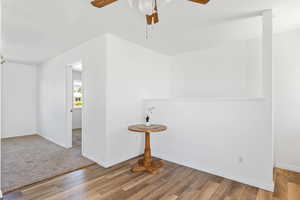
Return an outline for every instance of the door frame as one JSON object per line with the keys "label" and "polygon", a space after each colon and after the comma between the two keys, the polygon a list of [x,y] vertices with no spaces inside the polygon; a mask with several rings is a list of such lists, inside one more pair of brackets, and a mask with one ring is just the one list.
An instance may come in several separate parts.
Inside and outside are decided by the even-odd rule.
{"label": "door frame", "polygon": [[73,72],[72,65],[74,64],[71,64],[66,67],[66,123],[67,121],[66,127],[67,143],[67,148],[71,148],[72,146],[72,121],[73,103],[73,79],[72,70]]}
{"label": "door frame", "polygon": [[73,65],[75,65],[79,63],[82,65],[81,78],[82,86],[83,102],[84,102],[81,108],[81,130],[82,135],[81,144],[81,152],[83,152],[84,146],[84,134],[86,130],[85,121],[86,117],[85,112],[85,103],[84,80],[84,75],[83,64],[82,60],[80,60],[68,65],[66,69],[66,121],[67,123],[66,128],[67,142],[67,147],[70,148],[73,146],[72,141],[73,120],[73,115],[72,115],[74,110],[73,107]]}

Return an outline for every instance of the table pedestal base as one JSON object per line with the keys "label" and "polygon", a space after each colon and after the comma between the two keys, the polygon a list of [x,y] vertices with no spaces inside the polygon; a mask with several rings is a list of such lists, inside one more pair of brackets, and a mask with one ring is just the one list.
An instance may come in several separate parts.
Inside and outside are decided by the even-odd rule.
{"label": "table pedestal base", "polygon": [[137,164],[132,167],[132,172],[141,172],[146,171],[152,174],[157,174],[159,172],[159,168],[163,166],[163,162],[161,161],[155,161],[153,160],[149,161],[145,161],[145,159],[140,159]]}

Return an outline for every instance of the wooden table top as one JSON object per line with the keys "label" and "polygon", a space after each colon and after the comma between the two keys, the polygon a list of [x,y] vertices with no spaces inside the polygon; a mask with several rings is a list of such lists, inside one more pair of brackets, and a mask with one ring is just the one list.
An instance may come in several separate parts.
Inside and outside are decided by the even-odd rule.
{"label": "wooden table top", "polygon": [[149,132],[159,132],[167,130],[167,126],[164,125],[154,124],[150,126],[147,126],[143,124],[136,124],[138,125],[133,125],[128,127],[129,132],[130,131],[137,132],[143,132],[143,133],[147,132],[151,133]]}

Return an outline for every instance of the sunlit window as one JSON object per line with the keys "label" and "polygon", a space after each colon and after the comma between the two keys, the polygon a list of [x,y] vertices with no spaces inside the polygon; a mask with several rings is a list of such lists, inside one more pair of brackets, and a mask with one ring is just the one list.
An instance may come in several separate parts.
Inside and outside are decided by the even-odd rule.
{"label": "sunlit window", "polygon": [[74,80],[73,85],[73,107],[76,108],[81,108],[83,104],[82,86],[82,82],[78,80]]}

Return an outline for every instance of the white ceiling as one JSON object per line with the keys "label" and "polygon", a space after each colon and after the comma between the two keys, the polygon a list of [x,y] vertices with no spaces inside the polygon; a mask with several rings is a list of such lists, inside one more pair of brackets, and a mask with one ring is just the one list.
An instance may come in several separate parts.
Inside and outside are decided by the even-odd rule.
{"label": "white ceiling", "polygon": [[4,55],[10,60],[28,63],[40,63],[94,37],[108,32],[124,38],[160,52],[171,55],[188,51],[205,48],[221,42],[259,36],[261,29],[261,23],[259,15],[264,9],[274,9],[274,27],[277,32],[295,28],[300,25],[300,0],[213,0],[207,5],[196,4],[187,0],[174,0],[166,6],[159,8],[160,22],[153,30],[151,39],[145,40],[145,25],[144,16],[136,10],[129,7],[127,0],[121,0],[109,6],[100,9],[92,7],[89,0],[53,0],[49,1],[35,0],[3,0],[3,41]]}

